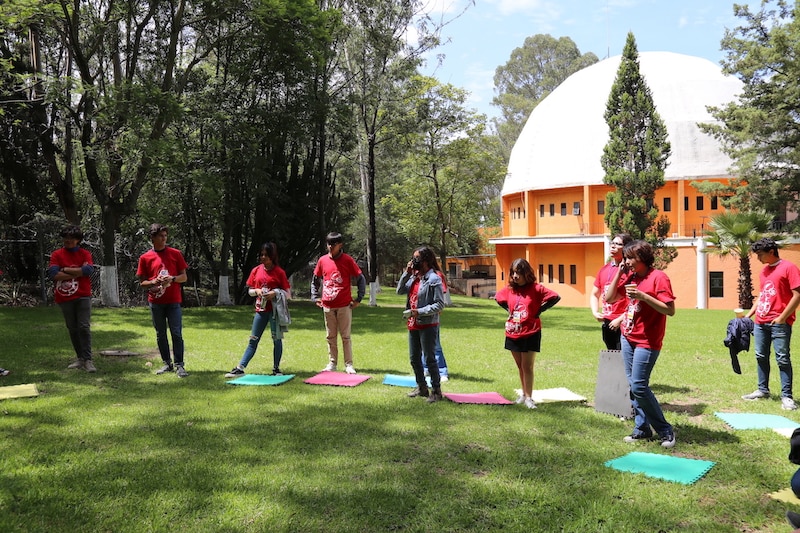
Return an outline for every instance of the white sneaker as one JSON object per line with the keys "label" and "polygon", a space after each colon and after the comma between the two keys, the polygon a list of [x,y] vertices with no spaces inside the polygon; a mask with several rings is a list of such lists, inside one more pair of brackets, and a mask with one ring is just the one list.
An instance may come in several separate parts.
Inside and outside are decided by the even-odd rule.
{"label": "white sneaker", "polygon": [[742,396],[742,399],[747,400],[755,400],[767,398],[771,395],[767,392],[763,392],[757,389],[753,392]]}
{"label": "white sneaker", "polygon": [[337,367],[337,366],[335,363],[329,362],[327,365],[322,371],[336,371]]}
{"label": "white sneaker", "polygon": [[440,378],[440,382],[444,383],[449,381],[449,377],[446,375],[441,375]]}
{"label": "white sneaker", "polygon": [[782,409],[785,410],[795,410],[798,408],[797,407],[793,399],[788,397],[783,397],[781,401],[782,403]]}
{"label": "white sneaker", "polygon": [[527,408],[532,409],[536,409],[536,405],[533,399],[527,396],[524,400],[524,404]]}
{"label": "white sneaker", "polygon": [[516,404],[522,404],[525,400],[525,396],[521,389],[515,389],[515,393],[517,394],[517,398],[515,401]]}
{"label": "white sneaker", "polygon": [[346,373],[349,374],[355,374],[357,373],[353,365],[351,364],[347,364],[345,370]]}

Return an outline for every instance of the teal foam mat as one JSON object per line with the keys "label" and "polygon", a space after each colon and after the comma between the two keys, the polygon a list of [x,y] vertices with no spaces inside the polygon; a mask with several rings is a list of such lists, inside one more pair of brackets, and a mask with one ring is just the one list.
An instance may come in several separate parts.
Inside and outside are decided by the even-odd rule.
{"label": "teal foam mat", "polygon": [[731,413],[715,412],[715,415],[720,418],[733,429],[765,429],[794,428],[800,427],[800,424],[785,417],[779,415],[752,413]]}
{"label": "teal foam mat", "polygon": [[294,375],[283,375],[275,376],[267,375],[250,374],[228,381],[227,384],[234,385],[279,385],[289,381],[295,377]]}
{"label": "teal foam mat", "polygon": [[688,485],[694,483],[707,473],[716,464],[710,461],[682,458],[673,456],[639,452],[632,452],[624,456],[605,462],[606,466],[622,471],[636,473],[641,473],[649,477],[657,478]]}

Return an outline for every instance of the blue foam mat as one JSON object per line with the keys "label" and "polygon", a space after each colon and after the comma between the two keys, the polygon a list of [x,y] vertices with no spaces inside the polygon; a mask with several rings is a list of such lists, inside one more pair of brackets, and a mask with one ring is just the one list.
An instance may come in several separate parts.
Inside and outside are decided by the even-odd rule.
{"label": "blue foam mat", "polygon": [[683,484],[692,484],[702,477],[716,464],[711,461],[684,458],[666,455],[638,452],[632,452],[624,456],[605,462],[606,466],[622,471],[637,473],[641,473],[649,477],[662,479]]}
{"label": "blue foam mat", "polygon": [[[384,385],[388,385],[406,387],[413,388],[417,386],[415,377],[411,376],[395,375],[387,374],[382,382]],[[426,377],[426,382],[430,388],[431,385],[430,377]]]}
{"label": "blue foam mat", "polygon": [[795,428],[800,427],[800,424],[783,416],[770,414],[748,413],[731,413],[715,412],[715,415],[720,418],[733,429],[764,429]]}

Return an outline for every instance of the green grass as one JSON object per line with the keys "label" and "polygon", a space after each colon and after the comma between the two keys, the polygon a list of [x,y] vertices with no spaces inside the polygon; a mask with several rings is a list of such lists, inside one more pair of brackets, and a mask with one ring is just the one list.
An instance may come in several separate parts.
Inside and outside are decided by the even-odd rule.
{"label": "green grass", "polygon": [[[278,387],[227,386],[222,375],[238,362],[249,336],[252,308],[190,308],[183,313],[189,378],[152,374],[159,361],[147,309],[96,309],[93,315],[94,350],[123,349],[142,354],[132,358],[96,356],[97,374],[65,370],[73,356],[59,308],[0,309],[0,365],[13,370],[0,384],[37,383],[40,397],[0,401],[0,531],[214,531],[370,531],[651,532],[788,532],[783,515],[787,506],[766,496],[787,486],[795,468],[787,460],[789,441],[771,431],[731,431],[713,414],[716,410],[778,413],[800,421],[800,414],[781,411],[777,398],[748,404],[738,398],[756,387],[753,354],[741,354],[743,376],[733,374],[723,339],[730,312],[682,310],[668,320],[666,342],[653,376],[653,387],[678,433],[678,445],[665,451],[655,443],[623,444],[632,424],[592,409],[601,331],[587,309],[555,308],[544,314],[543,349],[537,360],[535,388],[566,387],[589,398],[589,404],[544,404],[533,412],[518,406],[459,405],[446,401],[432,405],[405,396],[408,389],[381,385],[384,374],[410,374],[401,300],[387,288],[374,308],[363,305],[354,312],[353,338],[356,369],[374,377],[356,388],[313,386],[302,383],[327,363],[322,313],[308,302],[292,302],[293,324],[285,342],[284,371],[298,377]],[[442,339],[452,378],[444,392],[498,392],[513,400],[519,382],[512,358],[502,347],[504,312],[493,301],[455,297],[455,305],[443,314]],[[694,485],[685,486],[609,469],[603,463],[634,450],[716,461],[714,468]],[[271,343],[266,339],[247,371],[267,374],[271,367]],[[775,370],[771,387],[779,390]]]}

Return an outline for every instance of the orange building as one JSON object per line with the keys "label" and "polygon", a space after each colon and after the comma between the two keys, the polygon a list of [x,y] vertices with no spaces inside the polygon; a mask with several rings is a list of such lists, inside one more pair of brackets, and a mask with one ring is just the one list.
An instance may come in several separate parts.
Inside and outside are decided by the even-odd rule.
{"label": "orange building", "polygon": [[[519,256],[527,259],[537,273],[538,280],[560,293],[563,305],[588,307],[595,276],[609,256],[609,231],[604,222],[606,194],[612,189],[604,183],[600,160],[609,135],[603,112],[621,59],[618,55],[573,74],[535,108],[513,149],[502,193],[503,226],[502,235],[489,241],[496,246],[497,289],[505,285],[509,263]],[[738,307],[738,260],[733,257],[724,258],[701,252],[707,246],[701,237],[710,217],[724,210],[717,199],[704,196],[690,184],[694,181],[729,179],[730,159],[722,153],[716,140],[702,132],[696,124],[714,122],[706,106],[721,106],[735,99],[743,84],[737,79],[723,75],[719,67],[705,59],[665,52],[641,52],[640,70],[650,88],[656,108],[668,130],[671,153],[665,173],[665,185],[656,193],[655,202],[660,214],[669,217],[672,232],[667,242],[678,250],[678,257],[665,269],[672,282],[678,308],[731,309]],[[798,262],[800,251],[781,249],[781,257]],[[753,282],[757,291],[760,264],[752,257]]]}

